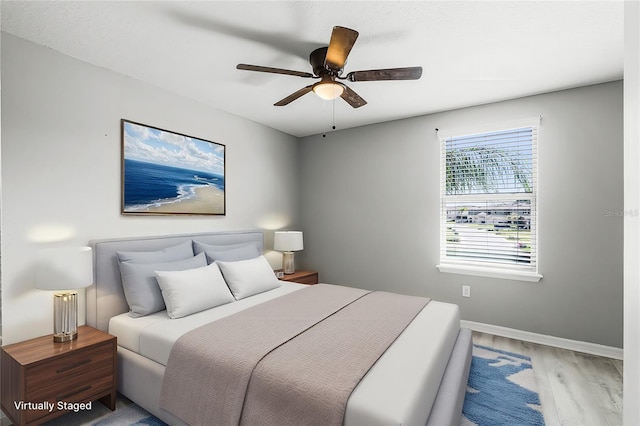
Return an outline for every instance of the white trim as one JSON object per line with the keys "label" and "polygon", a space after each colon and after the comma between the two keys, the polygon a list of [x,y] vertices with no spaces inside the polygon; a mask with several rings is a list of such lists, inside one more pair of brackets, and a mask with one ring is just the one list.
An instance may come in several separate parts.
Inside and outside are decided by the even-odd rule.
{"label": "white trim", "polygon": [[489,201],[503,201],[526,200],[532,200],[535,198],[535,194],[531,193],[518,193],[514,194],[510,193],[509,194],[499,193],[478,193],[476,194],[456,194],[446,195],[447,202],[448,201],[454,202],[467,201],[475,202],[474,201],[482,202]]}
{"label": "white trim", "polygon": [[595,355],[614,359],[623,360],[623,349],[592,343],[539,334],[510,328],[464,320],[460,320],[461,328],[466,328],[471,330],[514,339],[533,343]]}
{"label": "white trim", "polygon": [[440,272],[486,277],[532,282],[539,282],[543,277],[542,275],[536,272],[526,271],[519,271],[511,269],[490,268],[486,267],[472,266],[453,264],[438,264],[436,266]]}
{"label": "white trim", "polygon": [[464,126],[453,128],[437,129],[437,135],[440,140],[452,137],[457,137],[470,135],[478,133],[485,133],[497,131],[508,130],[526,127],[536,127],[540,125],[543,116],[532,117],[519,119],[500,121],[469,126]]}

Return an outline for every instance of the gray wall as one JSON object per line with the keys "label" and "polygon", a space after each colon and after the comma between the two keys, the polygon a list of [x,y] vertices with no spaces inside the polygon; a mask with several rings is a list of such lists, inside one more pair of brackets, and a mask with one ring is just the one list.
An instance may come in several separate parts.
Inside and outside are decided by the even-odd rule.
{"label": "gray wall", "polygon": [[[50,333],[52,329],[52,297],[50,293],[33,289],[34,262],[38,249],[58,245],[85,245],[92,239],[252,228],[265,228],[266,247],[271,248],[272,229],[296,227],[298,218],[297,173],[298,139],[262,125],[216,109],[125,76],[86,63],[3,33],[1,42],[2,88],[2,311],[3,341],[9,343]],[[227,216],[163,216],[159,217],[121,216],[120,211],[121,181],[121,155],[120,122],[121,117],[135,121],[225,144]],[[267,253],[275,268],[281,263],[279,253]],[[84,312],[81,304],[81,323]]]}
{"label": "gray wall", "polygon": [[[302,266],[319,270],[321,281],[426,296],[460,305],[463,319],[542,334],[622,348],[623,322],[623,218],[605,212],[623,212],[623,113],[622,82],[618,81],[347,130],[304,138],[300,149],[300,197],[301,221],[305,234],[305,249],[299,258]],[[435,268],[439,260],[439,143],[434,128],[452,128],[532,117],[543,115],[539,133],[539,269],[544,278],[538,283],[534,283],[442,273]],[[461,298],[462,284],[471,285],[471,298]]]}

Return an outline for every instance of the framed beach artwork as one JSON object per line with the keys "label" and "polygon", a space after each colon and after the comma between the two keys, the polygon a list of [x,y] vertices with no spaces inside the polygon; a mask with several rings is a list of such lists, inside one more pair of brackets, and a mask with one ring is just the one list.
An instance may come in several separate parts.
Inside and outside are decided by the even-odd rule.
{"label": "framed beach artwork", "polygon": [[121,123],[122,145],[122,214],[141,215],[225,215],[225,145],[197,138],[122,119]]}

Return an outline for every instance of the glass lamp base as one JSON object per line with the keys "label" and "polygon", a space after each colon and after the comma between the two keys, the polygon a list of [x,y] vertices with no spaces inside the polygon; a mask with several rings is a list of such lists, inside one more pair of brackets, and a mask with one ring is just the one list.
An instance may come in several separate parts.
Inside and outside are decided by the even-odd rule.
{"label": "glass lamp base", "polygon": [[283,252],[283,255],[282,268],[285,274],[293,274],[295,271],[294,256],[294,252]]}
{"label": "glass lamp base", "polygon": [[54,329],[53,338],[54,342],[65,342],[77,339],[77,325],[78,321],[77,306],[77,291],[70,292],[58,293],[54,294]]}

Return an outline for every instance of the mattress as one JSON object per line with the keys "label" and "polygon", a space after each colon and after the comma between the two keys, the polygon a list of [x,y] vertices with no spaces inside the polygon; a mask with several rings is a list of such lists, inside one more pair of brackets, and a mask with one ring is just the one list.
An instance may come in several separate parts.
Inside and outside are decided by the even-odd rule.
{"label": "mattress", "polygon": [[[442,378],[459,331],[459,311],[457,305],[435,301],[431,301],[381,357],[354,390],[348,401],[344,424],[425,424],[431,406],[435,400]],[[195,328],[271,299],[307,287],[296,283],[283,282],[279,288],[179,319],[170,319],[164,311],[143,317],[133,318],[126,313],[111,318],[108,331],[117,337],[120,346],[165,366],[173,344],[181,335]]]}

